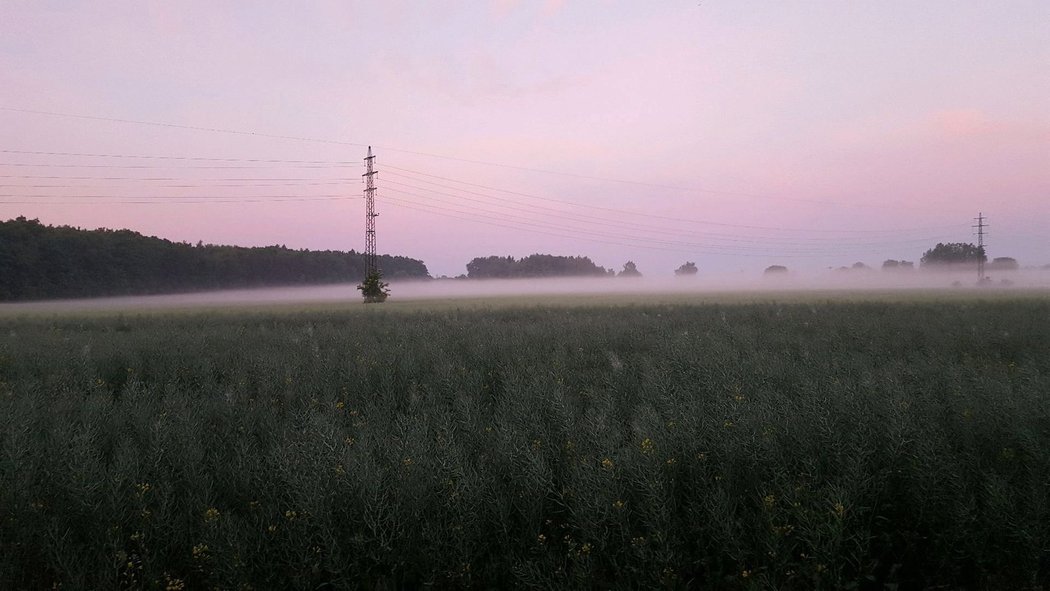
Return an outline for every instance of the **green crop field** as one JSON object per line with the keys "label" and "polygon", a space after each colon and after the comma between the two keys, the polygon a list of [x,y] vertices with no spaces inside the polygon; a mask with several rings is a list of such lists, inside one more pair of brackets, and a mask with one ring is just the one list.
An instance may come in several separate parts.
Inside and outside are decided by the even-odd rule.
{"label": "green crop field", "polygon": [[0,314],[0,589],[116,589],[567,588],[1034,588],[1050,584],[1050,298],[1037,294],[982,298],[959,295],[843,297],[766,294],[738,303],[731,294],[707,301],[681,296],[652,301],[604,298],[554,301],[390,303],[375,306],[73,313],[18,311]]}

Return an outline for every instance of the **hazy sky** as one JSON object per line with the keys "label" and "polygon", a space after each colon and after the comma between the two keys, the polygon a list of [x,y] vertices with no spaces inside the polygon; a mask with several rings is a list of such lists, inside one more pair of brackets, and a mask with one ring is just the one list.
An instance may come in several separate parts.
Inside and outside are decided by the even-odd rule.
{"label": "hazy sky", "polygon": [[1,0],[0,25],[0,220],[23,215],[53,224],[124,228],[179,241],[361,250],[364,244],[361,161],[369,144],[378,155],[378,250],[423,259],[433,274],[459,274],[474,255],[587,254],[598,264],[619,269],[630,258],[646,275],[665,275],[688,259],[705,271],[753,273],[774,262],[805,270],[898,258],[916,260],[937,241],[972,241],[971,222],[980,210],[990,217],[989,256],[1014,256],[1024,264],[1050,264],[1050,1],[678,1],[272,2]]}

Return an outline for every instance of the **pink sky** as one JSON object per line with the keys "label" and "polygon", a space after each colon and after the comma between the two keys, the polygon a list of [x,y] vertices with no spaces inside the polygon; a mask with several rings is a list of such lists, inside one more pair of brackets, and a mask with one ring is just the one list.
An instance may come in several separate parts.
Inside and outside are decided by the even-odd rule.
{"label": "pink sky", "polygon": [[[937,241],[971,241],[970,221],[981,210],[991,219],[989,256],[1014,256],[1024,264],[1050,264],[1050,4],[1040,1],[731,2],[726,0],[649,2],[575,1],[214,3],[14,1],[0,3],[0,151],[0,220],[23,215],[54,224],[131,229],[177,241],[360,250],[364,245],[360,175],[365,144],[376,146],[379,174],[378,250],[423,259],[434,274],[458,275],[471,258],[484,255],[579,254],[617,270],[630,258],[647,275],[665,275],[688,259],[704,270],[752,273],[774,262],[803,270],[903,258],[915,261]],[[18,151],[257,160],[353,161],[351,166],[23,154]],[[26,110],[256,132],[251,136],[30,113]],[[273,134],[333,142],[276,139]]]}

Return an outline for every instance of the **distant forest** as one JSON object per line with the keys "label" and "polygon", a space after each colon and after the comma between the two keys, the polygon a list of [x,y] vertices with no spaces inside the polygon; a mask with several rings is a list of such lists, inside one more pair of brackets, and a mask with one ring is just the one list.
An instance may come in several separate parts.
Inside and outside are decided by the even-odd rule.
{"label": "distant forest", "polygon": [[472,279],[511,278],[565,277],[596,276],[614,276],[616,272],[594,264],[588,257],[574,256],[562,256],[543,254],[534,254],[519,259],[509,256],[505,257],[493,256],[475,258],[467,264],[467,277]]}
{"label": "distant forest", "polygon": [[[252,287],[355,282],[363,279],[366,265],[363,252],[293,250],[283,246],[245,247],[181,243],[144,235],[128,230],[87,230],[66,226],[43,225],[37,220],[21,217],[0,222],[0,301],[149,294]],[[379,264],[385,278],[429,278],[428,270],[422,261],[400,256],[380,255]]]}

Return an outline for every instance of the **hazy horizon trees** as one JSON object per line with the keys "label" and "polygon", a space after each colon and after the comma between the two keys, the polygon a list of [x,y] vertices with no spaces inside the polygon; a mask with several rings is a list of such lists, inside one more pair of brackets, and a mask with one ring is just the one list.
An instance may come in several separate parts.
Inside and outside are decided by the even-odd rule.
{"label": "hazy horizon trees", "polygon": [[1019,270],[1020,266],[1017,260],[1011,257],[996,257],[987,265],[987,269],[991,271],[1014,271]]}
{"label": "hazy horizon trees", "polygon": [[914,262],[910,261],[889,259],[884,261],[881,268],[885,271],[914,270]]}
{"label": "hazy horizon trees", "polygon": [[636,264],[632,261],[627,261],[622,269],[619,274],[620,277],[642,277],[641,271],[638,271]]}
{"label": "hazy horizon trees", "polygon": [[476,257],[466,265],[467,277],[473,279],[558,277],[608,276],[616,273],[597,265],[587,256],[564,256],[544,254],[533,254],[518,260],[511,256],[502,257],[498,256]]}
{"label": "hazy horizon trees", "polygon": [[763,274],[768,276],[775,275],[786,274],[788,271],[787,267],[780,265],[771,265],[764,270]]}
{"label": "hazy horizon trees", "polygon": [[675,270],[674,273],[677,276],[694,276],[698,273],[698,269],[695,262],[688,262],[688,261],[682,265]]}
{"label": "hazy horizon trees", "polygon": [[979,262],[987,261],[987,258],[983,247],[979,247],[971,243],[938,243],[935,247],[926,251],[920,261],[921,266],[925,268],[935,267],[974,266]]}

